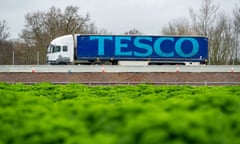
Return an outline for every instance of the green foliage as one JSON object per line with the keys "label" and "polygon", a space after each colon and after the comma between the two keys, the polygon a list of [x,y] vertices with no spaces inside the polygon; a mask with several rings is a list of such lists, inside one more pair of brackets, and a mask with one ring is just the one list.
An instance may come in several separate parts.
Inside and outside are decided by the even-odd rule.
{"label": "green foliage", "polygon": [[158,86],[148,85],[126,86],[101,86],[91,87],[77,84],[61,85],[54,85],[47,83],[42,83],[34,85],[12,84],[0,83],[0,144],[17,144],[21,143],[32,144],[47,143],[52,144],[56,143],[61,144],[76,144],[80,143],[89,144],[157,144],[161,143],[174,144],[197,144],[208,143],[229,144],[240,143],[240,87],[236,86],[223,86],[213,87],[201,86],[197,87],[187,86]]}

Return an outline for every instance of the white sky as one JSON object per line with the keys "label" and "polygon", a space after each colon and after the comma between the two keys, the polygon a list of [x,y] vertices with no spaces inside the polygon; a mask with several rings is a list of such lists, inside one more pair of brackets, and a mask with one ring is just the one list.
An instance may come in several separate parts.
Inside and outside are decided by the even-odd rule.
{"label": "white sky", "polygon": [[[163,27],[171,20],[183,17],[189,18],[189,8],[191,7],[197,12],[201,5],[202,0],[0,0],[0,20],[6,20],[8,25],[11,38],[17,38],[22,29],[24,28],[25,20],[24,16],[29,12],[44,11],[48,11],[50,7],[54,6],[63,10],[67,6],[71,5],[80,7],[79,14],[85,15],[87,12],[90,14],[92,22],[94,22],[98,28],[104,28],[111,32],[115,34],[121,34],[131,29],[135,28],[139,30],[144,33],[153,34],[160,34]],[[234,9],[236,5],[240,5],[240,0],[214,0],[214,3],[219,5],[221,10],[223,10],[230,15],[232,14],[232,10]]]}

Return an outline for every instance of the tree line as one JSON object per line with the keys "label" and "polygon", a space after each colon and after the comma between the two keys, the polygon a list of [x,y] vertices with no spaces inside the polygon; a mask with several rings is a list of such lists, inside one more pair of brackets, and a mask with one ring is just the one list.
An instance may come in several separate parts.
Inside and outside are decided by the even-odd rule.
{"label": "tree line", "polygon": [[[39,56],[39,64],[46,64],[46,58],[47,46],[51,40],[59,36],[67,34],[80,33],[87,34],[102,33],[103,31],[97,29],[95,25],[91,20],[89,14],[83,15],[78,14],[79,8],[75,6],[67,6],[63,11],[59,8],[53,6],[46,12],[42,12],[40,11],[26,14],[25,19],[25,25],[20,35],[21,42],[14,42],[6,40],[9,36],[7,30],[6,21],[0,21],[0,26],[3,27],[3,31],[1,32],[0,36],[3,35],[0,40],[4,42],[0,46],[1,51],[5,51],[0,56],[0,64],[12,64],[12,51],[14,51],[16,56],[15,64],[37,64],[37,59]],[[11,46],[8,45],[11,44]]]}
{"label": "tree line", "polygon": [[220,10],[219,6],[213,3],[213,0],[203,0],[201,7],[197,12],[190,8],[189,12],[190,14],[190,20],[183,18],[176,19],[172,21],[166,26],[163,28],[162,33],[166,35],[196,35],[207,36],[209,41],[209,57],[208,64],[240,64],[240,44],[239,46],[240,40],[240,8],[236,6],[233,10],[232,16],[227,15],[224,11]]}
{"label": "tree line", "polygon": [[[105,29],[99,29],[91,20],[89,13],[83,15],[79,14],[79,7],[75,6],[68,6],[63,10],[53,6],[47,11],[30,12],[25,15],[25,25],[20,34],[19,33],[20,40],[18,41],[9,40],[10,35],[8,31],[7,22],[4,20],[0,21],[0,64],[46,64],[46,58],[47,46],[51,40],[61,35],[78,33],[85,34],[111,34]],[[194,35],[207,36],[209,40],[209,64],[240,64],[240,7],[236,6],[233,10],[232,15],[228,15],[215,4],[213,0],[202,0],[202,4],[199,10],[195,11],[191,7],[189,11],[190,16],[190,20],[186,18],[178,18],[171,21],[162,29],[162,35]],[[136,29],[132,29],[122,34],[143,34],[142,32]]]}

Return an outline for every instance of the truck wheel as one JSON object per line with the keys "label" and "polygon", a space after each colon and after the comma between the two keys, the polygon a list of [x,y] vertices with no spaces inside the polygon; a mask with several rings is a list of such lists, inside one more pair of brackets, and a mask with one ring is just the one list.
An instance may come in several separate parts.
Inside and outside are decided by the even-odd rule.
{"label": "truck wheel", "polygon": [[118,65],[118,61],[117,60],[113,60],[112,63],[112,65]]}
{"label": "truck wheel", "polygon": [[67,63],[63,62],[61,62],[57,64],[61,65],[67,65]]}

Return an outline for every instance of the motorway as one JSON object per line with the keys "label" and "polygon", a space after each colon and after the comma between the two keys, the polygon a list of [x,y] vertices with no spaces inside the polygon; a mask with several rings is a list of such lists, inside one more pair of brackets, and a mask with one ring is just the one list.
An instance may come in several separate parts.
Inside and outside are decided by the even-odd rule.
{"label": "motorway", "polygon": [[240,72],[240,65],[213,65],[193,66],[163,65],[153,65],[149,66],[143,65],[127,65],[123,66],[121,65],[117,66],[105,65],[106,66],[100,65],[0,65],[0,72],[4,73],[8,73],[21,72],[26,73],[30,72],[49,73],[57,72],[62,73],[74,73],[95,72],[107,72],[111,73],[130,72],[140,72],[138,73],[145,72],[149,72],[147,73],[156,72],[191,72],[195,73],[208,72]]}

